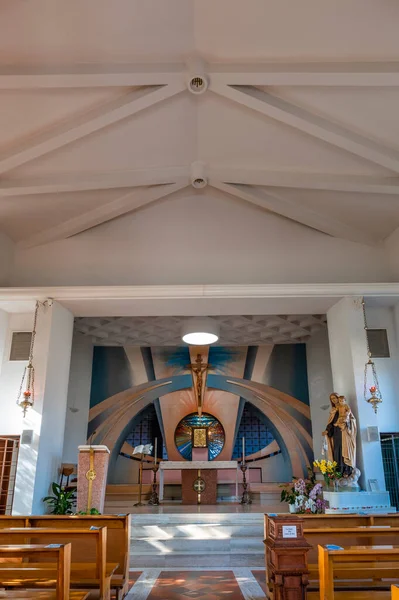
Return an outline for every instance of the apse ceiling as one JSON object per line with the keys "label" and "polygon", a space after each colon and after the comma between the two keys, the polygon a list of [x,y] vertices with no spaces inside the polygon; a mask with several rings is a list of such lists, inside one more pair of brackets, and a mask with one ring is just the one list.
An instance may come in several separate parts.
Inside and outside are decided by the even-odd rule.
{"label": "apse ceiling", "polygon": [[[237,346],[298,343],[306,342],[314,334],[321,330],[326,328],[326,315],[256,315],[254,316],[227,316],[211,317],[220,324],[220,336],[217,345]],[[95,345],[114,346],[178,346],[183,344],[181,337],[182,329],[189,317],[171,317],[84,317],[75,319],[75,331],[89,337]]]}
{"label": "apse ceiling", "polygon": [[139,209],[150,210],[155,222],[159,200],[170,201],[176,193],[205,195],[215,190],[236,202],[253,205],[332,236],[373,245],[399,227],[399,45],[399,3],[389,2],[297,0],[169,0],[165,2],[134,0],[4,0],[0,4],[0,230],[25,247],[39,245],[73,236]]}

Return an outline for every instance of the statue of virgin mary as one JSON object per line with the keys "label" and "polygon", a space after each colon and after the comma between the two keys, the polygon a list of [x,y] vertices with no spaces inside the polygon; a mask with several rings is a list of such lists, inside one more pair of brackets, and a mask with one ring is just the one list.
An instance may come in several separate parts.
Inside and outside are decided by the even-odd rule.
{"label": "statue of virgin mary", "polygon": [[350,477],[356,466],[356,435],[357,429],[356,420],[344,396],[340,396],[333,392],[330,396],[331,409],[326,429],[323,433],[327,454],[328,460],[336,462],[343,477]]}

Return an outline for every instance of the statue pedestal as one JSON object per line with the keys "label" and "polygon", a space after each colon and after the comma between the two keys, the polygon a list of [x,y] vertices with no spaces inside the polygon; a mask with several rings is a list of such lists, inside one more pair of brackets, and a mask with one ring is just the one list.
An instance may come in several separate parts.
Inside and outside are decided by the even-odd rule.
{"label": "statue pedestal", "polygon": [[329,504],[325,511],[326,514],[353,514],[363,512],[378,514],[395,513],[397,508],[391,506],[390,501],[389,492],[385,491],[371,492],[362,491],[356,492],[345,492],[347,491],[337,492],[328,491],[322,493],[324,498]]}
{"label": "statue pedestal", "polygon": [[102,514],[104,506],[108,467],[110,451],[107,446],[101,445],[83,445],[78,447],[79,452],[78,459],[78,474],[77,497],[77,511],[88,511],[92,508],[96,508]]}

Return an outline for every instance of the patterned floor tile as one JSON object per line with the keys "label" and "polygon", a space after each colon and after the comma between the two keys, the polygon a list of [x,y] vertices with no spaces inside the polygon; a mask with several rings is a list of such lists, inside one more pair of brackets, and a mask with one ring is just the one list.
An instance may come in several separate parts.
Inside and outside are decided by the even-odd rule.
{"label": "patterned floor tile", "polygon": [[140,576],[142,573],[142,571],[138,571],[136,572],[130,572],[129,575],[129,589],[131,589],[131,588]]}
{"label": "patterned floor tile", "polygon": [[253,575],[264,592],[266,593],[266,571],[264,570],[252,570]]}
{"label": "patterned floor tile", "polygon": [[169,572],[163,571],[158,578],[151,592],[148,597],[148,600],[193,600],[197,599],[206,600],[245,600],[232,571],[179,571]]}

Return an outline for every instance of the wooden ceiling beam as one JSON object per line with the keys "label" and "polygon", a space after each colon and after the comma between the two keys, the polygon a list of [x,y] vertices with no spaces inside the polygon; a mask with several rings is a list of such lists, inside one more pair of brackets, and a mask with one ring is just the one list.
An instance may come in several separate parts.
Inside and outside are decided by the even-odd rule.
{"label": "wooden ceiling beam", "polygon": [[187,186],[187,181],[180,181],[173,184],[161,185],[135,189],[111,202],[88,211],[61,223],[57,225],[44,230],[19,243],[18,246],[22,248],[27,248],[45,244],[70,237],[118,217],[138,209],[169,195]]}
{"label": "wooden ceiling beam", "polygon": [[[210,165],[207,171],[209,177],[228,183],[287,188],[331,191],[355,193],[399,195],[399,177],[382,177],[342,175],[334,174],[306,173],[279,171],[271,171],[261,168],[221,165]],[[0,196],[2,195],[1,184],[0,185]]]}
{"label": "wooden ceiling beam", "polygon": [[[204,64],[206,71],[214,83],[232,85],[277,86],[328,86],[351,87],[399,87],[399,61],[360,62],[343,62],[275,63]],[[48,68],[0,68],[0,89],[41,89],[107,87],[126,87],[160,85],[179,83],[184,80],[189,67],[183,63],[138,64],[116,65],[97,67],[93,65],[75,65],[68,67],[59,67],[55,72]]]}
{"label": "wooden ceiling beam", "polygon": [[68,68],[59,67],[55,72],[48,69],[27,68],[22,69],[0,67],[0,90],[11,89],[17,89],[21,90],[32,89],[88,88],[103,88],[149,86],[179,84],[184,80],[185,64],[154,64],[116,65],[98,68],[94,65],[74,65]]}
{"label": "wooden ceiling beam", "polygon": [[286,63],[262,63],[230,65],[222,64],[209,65],[209,72],[213,83],[229,85],[278,86],[328,86],[351,87],[399,87],[399,61],[381,61],[379,62],[336,62]]}
{"label": "wooden ceiling beam", "polygon": [[189,184],[190,166],[177,166],[175,167],[161,167],[123,171],[116,171],[97,173],[79,173],[28,179],[0,180],[0,197],[34,195],[52,193],[79,192],[93,190],[119,189],[172,183],[185,178]]}
{"label": "wooden ceiling beam", "polygon": [[67,145],[140,112],[179,93],[185,89],[185,85],[181,83],[161,86],[151,90],[135,90],[98,108],[72,119],[67,122],[23,143],[18,149],[11,151],[0,158],[0,173],[4,173]]}
{"label": "wooden ceiling beam", "polygon": [[[283,188],[368,194],[399,195],[399,177],[382,177],[290,172],[282,171],[271,171],[259,168],[211,164],[205,166],[205,171],[208,177],[226,183]],[[77,192],[94,190],[117,189],[172,183],[179,179],[186,178],[189,184],[190,170],[190,165],[168,167],[155,167],[122,171],[114,171],[98,173],[77,173],[37,178],[15,179],[0,179],[0,197],[35,195],[54,193]]]}
{"label": "wooden ceiling beam", "polygon": [[324,118],[269,93],[250,86],[235,86],[213,83],[211,81],[210,89],[217,94],[243,106],[307,134],[312,137],[332,145],[396,173],[399,173],[399,152],[393,150]]}
{"label": "wooden ceiling beam", "polygon": [[376,241],[361,231],[327,215],[320,214],[302,205],[283,197],[279,194],[271,193],[269,190],[265,191],[258,188],[246,185],[242,185],[226,184],[212,179],[209,183],[215,188],[272,212],[331,236],[369,245],[375,245]]}

